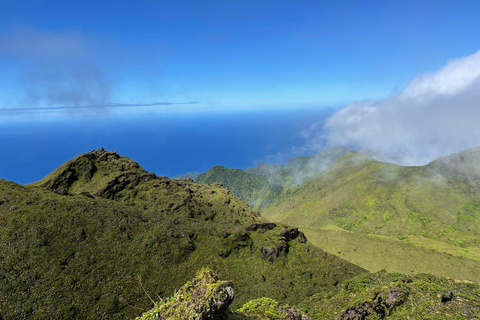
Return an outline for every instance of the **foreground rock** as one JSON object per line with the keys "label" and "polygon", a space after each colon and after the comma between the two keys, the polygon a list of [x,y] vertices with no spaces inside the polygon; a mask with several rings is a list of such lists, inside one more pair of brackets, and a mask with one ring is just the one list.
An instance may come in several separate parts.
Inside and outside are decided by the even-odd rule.
{"label": "foreground rock", "polygon": [[144,320],[195,319],[207,319],[218,320],[225,319],[225,314],[234,297],[233,284],[228,281],[220,281],[212,271],[204,270],[192,281],[187,283],[179,289],[173,299],[156,305],[153,309],[145,313],[138,319]]}
{"label": "foreground rock", "polygon": [[190,320],[232,320],[236,319],[241,320],[253,319],[264,320],[310,320],[300,311],[290,307],[282,307],[275,300],[268,298],[261,298],[247,302],[243,307],[234,312],[227,310],[234,298],[233,284],[229,281],[219,281],[216,275],[211,270],[203,270],[193,281],[189,281],[183,286],[179,290],[174,297],[156,304],[153,309],[145,313],[136,320],[175,320],[179,319]]}

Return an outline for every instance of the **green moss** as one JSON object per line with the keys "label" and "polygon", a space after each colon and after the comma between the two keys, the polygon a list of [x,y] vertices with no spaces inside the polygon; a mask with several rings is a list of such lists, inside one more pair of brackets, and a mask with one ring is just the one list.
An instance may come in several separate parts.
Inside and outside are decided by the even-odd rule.
{"label": "green moss", "polygon": [[[279,320],[302,319],[343,319],[347,318],[364,319],[471,319],[478,318],[480,307],[480,287],[471,283],[438,278],[425,274],[414,276],[409,276],[398,273],[379,272],[374,274],[363,274],[340,283],[327,292],[313,295],[308,302],[308,307],[302,312],[293,307],[280,305],[276,300],[266,297],[259,298],[249,301],[233,312],[227,310],[224,315],[216,313],[215,318],[233,320]],[[162,319],[195,319],[200,318],[194,313],[189,313],[195,306],[190,303],[195,294],[188,296],[188,300],[184,299],[186,295],[179,293],[173,299],[155,306],[152,310],[143,315],[142,320],[153,320],[156,316]],[[207,297],[209,291],[217,291],[208,286],[213,283],[217,286],[220,281],[204,275],[199,276],[190,283],[183,286],[179,291],[185,291],[198,292],[198,288],[208,288],[200,291]],[[212,304],[206,303],[204,311]],[[203,304],[197,301],[196,306]],[[206,271],[208,276],[211,271]]]}
{"label": "green moss", "polygon": [[233,298],[233,290],[231,289],[232,283],[218,280],[216,275],[209,268],[203,268],[197,274],[195,279],[184,284],[170,299],[155,303],[152,309],[142,314],[142,316],[135,318],[138,320],[154,320],[159,318],[167,320],[186,319],[197,319],[211,317],[221,315],[225,313]]}
{"label": "green moss", "polygon": [[270,298],[263,297],[258,299],[252,300],[246,303],[240,308],[235,311],[237,312],[246,315],[255,319],[282,319],[282,314],[278,308],[279,305],[278,302]]}

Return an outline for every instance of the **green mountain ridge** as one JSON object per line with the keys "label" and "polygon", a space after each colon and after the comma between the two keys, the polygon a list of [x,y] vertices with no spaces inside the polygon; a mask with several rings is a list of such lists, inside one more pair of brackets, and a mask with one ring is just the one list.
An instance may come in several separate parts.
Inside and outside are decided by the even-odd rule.
{"label": "green mountain ridge", "polygon": [[[407,167],[377,161],[360,153],[346,152],[313,178],[300,185],[286,184],[267,205],[259,206],[262,215],[271,221],[282,222],[302,228],[309,228],[309,237],[314,244],[331,253],[338,254],[344,258],[374,272],[385,268],[389,271],[417,273],[431,267],[431,272],[439,276],[447,276],[476,281],[480,278],[480,250],[480,148],[474,148],[435,160],[425,166]],[[258,189],[252,184],[250,189],[238,189],[238,183],[228,171],[216,176],[212,170],[208,182],[219,182],[231,188],[232,192],[251,204],[263,199],[265,187]],[[340,244],[349,236],[340,230],[347,231],[366,241],[345,251]],[[431,264],[410,258],[425,255],[432,258]],[[243,172],[241,181],[248,181],[253,176]],[[411,261],[412,268],[402,267],[404,260]],[[385,237],[392,240],[384,243],[377,237]],[[388,256],[386,252],[395,252],[399,255]],[[377,252],[376,256],[366,255],[367,252]],[[441,264],[453,266],[443,270]],[[302,160],[294,160],[301,166]],[[305,164],[308,157],[301,158]],[[455,265],[462,271],[457,273]],[[288,170],[282,170],[285,173],[288,177]]]}
{"label": "green mountain ridge", "polygon": [[[480,315],[480,287],[470,282],[443,279],[428,275],[412,276],[382,273],[370,274],[364,269],[318,248],[299,230],[284,224],[268,222],[219,183],[208,185],[195,183],[191,179],[173,180],[147,172],[136,162],[115,152],[100,149],[75,157],[38,182],[25,186],[0,179],[0,319],[133,319],[142,315],[143,319],[227,319],[231,320],[352,319],[404,319],[407,315],[413,319],[471,319]],[[353,172],[374,163],[373,159],[349,152],[331,167],[346,163]],[[287,195],[297,195],[298,190],[291,193],[282,193],[281,200]],[[313,239],[318,235],[314,228]]]}
{"label": "green mountain ridge", "polygon": [[367,271],[311,245],[300,231],[285,225],[268,223],[227,189],[219,185],[201,185],[189,180],[171,180],[145,171],[135,162],[114,152],[99,149],[79,156],[66,163],[40,181],[26,187],[0,179],[0,317],[4,319],[131,319],[149,308],[150,302],[143,288],[153,296],[169,296],[203,267],[207,266],[217,271],[220,277],[234,281],[236,285],[236,298],[232,307],[237,307],[249,300],[266,296],[282,302],[302,306],[313,294],[325,291],[341,281]]}
{"label": "green mountain ridge", "polygon": [[172,179],[190,179],[194,180],[201,174],[198,172],[187,172],[189,173],[174,176]]}
{"label": "green mountain ridge", "polygon": [[292,158],[285,166],[280,166],[272,164],[267,165],[262,161],[255,167],[249,168],[244,171],[240,169],[231,169],[221,166],[215,166],[206,172],[199,175],[195,180],[196,182],[208,184],[216,182],[220,182],[233,192],[233,193],[246,201],[249,206],[256,209],[268,206],[274,203],[283,194],[288,193],[302,185],[306,182],[313,179],[324,171],[344,155],[351,153],[349,149],[337,147],[333,147],[320,154],[309,157],[305,156]]}
{"label": "green mountain ridge", "polygon": [[[366,159],[358,154],[351,154],[343,157],[318,177],[296,190],[294,194],[283,197],[274,205],[261,212],[267,217],[295,224],[299,218],[305,226],[316,227],[324,227],[332,224],[344,229],[357,232],[399,237],[413,235],[422,236],[455,245],[476,247],[480,245],[480,206],[480,192],[478,180],[464,175],[451,174],[466,166],[464,162],[453,161],[447,166],[436,167],[436,162],[422,167],[405,167]],[[476,151],[469,149],[468,153]],[[477,160],[480,166],[480,156]],[[480,153],[480,148],[475,152]]]}

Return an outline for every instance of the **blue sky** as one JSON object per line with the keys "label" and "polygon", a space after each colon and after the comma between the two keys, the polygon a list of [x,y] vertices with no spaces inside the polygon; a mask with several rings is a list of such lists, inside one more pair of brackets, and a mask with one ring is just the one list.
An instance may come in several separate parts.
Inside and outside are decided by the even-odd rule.
{"label": "blue sky", "polygon": [[[480,3],[476,1],[147,1],[95,1],[1,0],[0,21],[0,124],[0,142],[18,138],[22,128],[46,125],[56,129],[74,122],[79,126],[78,136],[71,138],[73,142],[101,122],[113,126],[127,120],[134,126],[146,119],[172,113],[180,120],[194,117],[195,121],[209,121],[211,113],[250,112],[260,109],[270,110],[272,116],[279,110],[330,110],[347,106],[353,101],[373,100],[382,101],[400,93],[418,76],[436,72],[446,66],[451,60],[472,55],[480,49]],[[291,148],[313,153],[328,145],[317,141],[326,137],[322,128],[313,140],[300,142],[298,147],[289,144],[248,157],[236,166],[247,167],[262,156],[267,158]],[[326,117],[323,113],[318,119],[311,118],[311,124],[301,120],[305,128],[291,126],[294,137],[305,137],[309,127],[321,128]],[[115,108],[108,104],[146,104],[160,101],[173,103],[198,102],[194,104],[149,107]],[[353,146],[363,145],[355,139],[334,138],[330,135],[326,140]],[[65,106],[73,108],[59,111],[20,111],[26,108],[56,108]],[[162,139],[153,135],[137,137],[153,143]],[[38,142],[47,148],[54,145],[46,136]],[[78,153],[99,147],[93,145],[75,149]],[[234,164],[219,157],[218,164]],[[15,122],[15,129],[4,124]],[[4,166],[0,174],[10,171]],[[98,106],[86,110],[83,106]],[[188,124],[183,132],[188,135]],[[338,135],[338,128],[331,131]],[[466,143],[455,146],[470,146]]]}
{"label": "blue sky", "polygon": [[[16,1],[2,0],[0,33],[3,39],[16,37],[19,42],[40,39],[37,45],[50,44],[47,40],[57,37],[57,45],[64,48],[51,48],[50,55],[72,54],[64,46],[73,46],[77,59],[66,64],[82,61],[104,77],[111,88],[109,98],[120,102],[155,101],[199,101],[207,105],[237,106],[308,103],[325,105],[349,102],[355,100],[382,98],[404,86],[417,74],[438,69],[449,59],[470,54],[478,50],[480,23],[478,16],[480,5],[477,1],[319,1],[81,1]],[[37,52],[21,52],[22,48],[9,53],[4,47],[0,62],[1,70],[0,83],[10,85],[2,86],[2,105],[10,108],[9,101],[15,103],[24,88],[16,82],[21,74],[32,70],[32,64],[48,63],[48,58],[35,56]],[[38,51],[33,44],[22,49]]]}

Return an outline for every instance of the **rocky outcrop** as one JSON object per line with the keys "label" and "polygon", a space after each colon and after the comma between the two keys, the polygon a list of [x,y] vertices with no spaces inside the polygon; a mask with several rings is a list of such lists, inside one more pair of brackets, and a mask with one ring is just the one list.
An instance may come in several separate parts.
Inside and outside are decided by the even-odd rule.
{"label": "rocky outcrop", "polygon": [[175,297],[167,302],[157,304],[152,310],[143,314],[138,320],[175,320],[179,319],[212,320],[219,320],[226,319],[226,312],[234,297],[233,284],[228,281],[219,281],[216,275],[211,270],[204,270],[192,281],[187,283],[179,289]]}
{"label": "rocky outcrop", "polygon": [[374,318],[375,319],[384,319],[391,314],[394,309],[405,302],[409,294],[407,290],[396,288],[391,288],[383,292],[378,292],[371,301],[360,303],[356,307],[350,308],[344,312],[342,319],[347,320],[358,320]]}
{"label": "rocky outcrop", "polygon": [[299,228],[293,228],[289,229],[286,229],[280,233],[281,240],[288,241],[293,240],[299,238],[299,241],[302,243],[306,243],[307,241],[307,239],[303,232],[301,232],[297,229]]}
{"label": "rocky outcrop", "polygon": [[233,284],[228,281],[219,281],[216,275],[210,270],[204,268],[193,281],[187,283],[181,287],[174,297],[156,304],[153,309],[145,313],[136,320],[236,320],[311,320],[299,310],[289,306],[281,306],[278,302],[273,299],[264,297],[247,302],[239,309],[235,311],[229,311],[228,308],[234,298]]}
{"label": "rocky outcrop", "polygon": [[277,224],[273,223],[254,223],[247,227],[246,229],[250,231],[257,231],[257,230],[261,233],[263,233],[267,231],[267,230],[271,230],[275,228]]}
{"label": "rocky outcrop", "polygon": [[64,195],[71,193],[72,186],[76,186],[74,189],[80,192],[89,190],[81,190],[86,186],[91,183],[100,185],[100,190],[97,190],[98,196],[107,197],[111,197],[112,186],[119,184],[124,187],[128,184],[138,184],[138,182],[147,179],[151,179],[154,174],[150,174],[140,167],[138,163],[113,151],[107,151],[100,147],[99,149],[80,155],[69,161],[58,168],[54,172],[38,182],[32,184],[32,185],[44,187],[57,193]]}
{"label": "rocky outcrop", "polygon": [[283,244],[274,248],[270,247],[262,247],[261,246],[260,251],[263,255],[269,262],[273,262],[274,261],[282,254],[286,257],[288,253],[288,246],[287,244]]}

